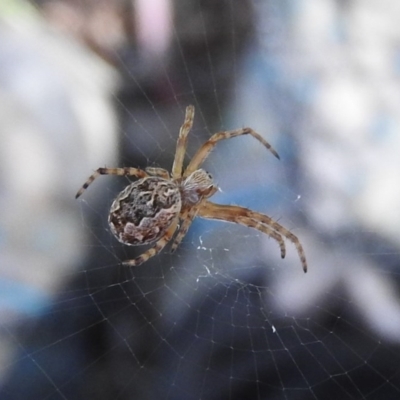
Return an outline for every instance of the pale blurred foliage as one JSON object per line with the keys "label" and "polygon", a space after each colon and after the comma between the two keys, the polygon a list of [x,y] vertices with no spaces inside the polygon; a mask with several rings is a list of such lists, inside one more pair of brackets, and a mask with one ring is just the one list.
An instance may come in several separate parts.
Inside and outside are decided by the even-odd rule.
{"label": "pale blurred foliage", "polygon": [[[10,328],[16,323],[21,323],[25,317],[39,314],[53,296],[68,279],[82,261],[88,251],[85,229],[79,207],[74,198],[74,194],[95,165],[115,162],[117,151],[116,120],[112,106],[112,94],[117,82],[116,73],[100,59],[69,39],[51,30],[33,8],[23,7],[10,13],[2,12],[0,40],[0,168],[1,204],[0,231],[0,284],[2,288],[0,298],[0,316],[2,326]],[[14,347],[8,342],[8,335],[0,349],[1,365],[8,365],[5,361]]]}

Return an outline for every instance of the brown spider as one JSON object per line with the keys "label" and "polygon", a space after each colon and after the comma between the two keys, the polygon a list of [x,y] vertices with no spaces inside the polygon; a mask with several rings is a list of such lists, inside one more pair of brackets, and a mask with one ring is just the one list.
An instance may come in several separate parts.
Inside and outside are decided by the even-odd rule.
{"label": "brown spider", "polygon": [[77,199],[99,175],[135,176],[140,179],[128,185],[116,198],[112,204],[108,220],[112,232],[121,243],[128,245],[140,245],[154,243],[152,247],[134,259],[123,262],[126,266],[138,266],[161,251],[179,229],[171,248],[173,252],[182,240],[195,217],[199,216],[204,218],[222,220],[244,225],[261,231],[277,241],[281,251],[281,258],[285,257],[286,251],[283,236],[295,245],[305,273],[307,270],[307,264],[303,248],[298,238],[288,230],[268,216],[239,206],[221,205],[207,201],[218,189],[209,173],[199,167],[207,157],[218,141],[248,134],[252,136],[264,145],[273,155],[279,159],[277,152],[256,132],[250,128],[246,128],[216,133],[202,145],[184,171],[183,164],[187,146],[187,138],[193,124],[194,114],[194,105],[186,108],[185,120],[180,130],[171,175],[167,170],[159,168],[147,168],[143,170],[131,167],[119,168],[98,168],[88,179],[75,195]]}

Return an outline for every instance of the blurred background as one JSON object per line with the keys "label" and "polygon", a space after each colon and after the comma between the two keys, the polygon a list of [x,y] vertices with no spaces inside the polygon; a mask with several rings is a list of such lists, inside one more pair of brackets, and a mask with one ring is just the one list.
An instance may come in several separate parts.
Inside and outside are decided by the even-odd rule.
{"label": "blurred background", "polygon": [[[3,0],[0,6],[0,399],[9,399],[291,399],[400,399],[400,183],[400,4],[395,0],[185,0]],[[197,219],[174,255],[166,251],[137,268],[122,267],[121,262],[143,252],[142,248],[128,248],[118,244],[108,229],[107,216],[111,202],[129,181],[125,178],[101,177],[76,202],[75,193],[93,171],[101,166],[161,167],[171,170],[178,133],[188,103],[196,106],[195,124],[189,138],[187,162],[201,144],[215,132],[251,125],[280,153],[280,162],[248,136],[219,143],[204,165],[221,189],[213,199],[216,203],[241,205],[272,216],[299,237],[307,256],[309,271],[304,275],[295,247],[288,242],[286,260],[280,260],[278,244],[250,228]]]}

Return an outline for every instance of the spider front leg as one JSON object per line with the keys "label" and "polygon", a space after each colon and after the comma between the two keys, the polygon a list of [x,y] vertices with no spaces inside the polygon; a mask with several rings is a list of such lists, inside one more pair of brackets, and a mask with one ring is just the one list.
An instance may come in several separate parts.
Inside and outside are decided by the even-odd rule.
{"label": "spider front leg", "polygon": [[76,199],[82,195],[82,194],[95,179],[101,175],[106,175],[129,176],[134,176],[139,178],[143,178],[149,176],[146,172],[140,169],[129,167],[125,167],[123,168],[98,168],[88,179],[78,191],[75,197]]}
{"label": "spider front leg", "polygon": [[[307,272],[307,263],[303,247],[297,237],[277,222],[268,216],[242,207],[225,205],[221,205],[206,201],[199,210],[198,215],[205,218],[223,220],[237,223],[257,229],[267,234],[277,240],[281,248],[281,256],[282,254],[282,243],[281,245],[282,236],[285,237],[293,243],[297,250],[304,272]],[[276,235],[281,239],[277,239]]]}
{"label": "spider front leg", "polygon": [[[283,239],[281,235],[272,229],[265,225],[259,222],[248,217],[231,212],[229,209],[222,212],[218,208],[219,205],[210,202],[206,202],[203,209],[199,212],[199,216],[204,218],[221,220],[235,223],[256,229],[261,232],[266,234],[277,241],[279,245],[281,252],[281,259],[285,258],[286,254],[286,247]],[[224,208],[231,206],[220,206]],[[218,206],[213,209],[213,205]]]}
{"label": "spider front leg", "polygon": [[236,129],[238,130],[220,132],[216,133],[201,146],[192,159],[186,169],[184,173],[184,177],[188,176],[193,172],[198,169],[208,156],[217,143],[222,140],[248,134],[252,136],[265,146],[276,158],[280,159],[279,155],[271,145],[259,134],[252,129],[247,127],[248,128]]}
{"label": "spider front leg", "polygon": [[137,266],[145,262],[152,257],[159,253],[166,245],[171,239],[177,227],[178,222],[177,218],[171,225],[162,237],[150,248],[142,254],[134,259],[125,261],[122,264],[126,266],[131,266],[129,267]]}
{"label": "spider front leg", "polygon": [[181,177],[182,173],[182,168],[186,152],[187,144],[187,137],[192,127],[194,118],[194,105],[189,105],[186,109],[184,122],[180,129],[179,136],[177,142],[176,150],[173,164],[172,169],[172,178],[177,179]]}

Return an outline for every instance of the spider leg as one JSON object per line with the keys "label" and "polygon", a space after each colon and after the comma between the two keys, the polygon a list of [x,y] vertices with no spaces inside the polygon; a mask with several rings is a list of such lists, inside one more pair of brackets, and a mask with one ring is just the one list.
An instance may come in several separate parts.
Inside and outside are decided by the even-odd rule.
{"label": "spider leg", "polygon": [[173,253],[177,248],[186,234],[196,215],[198,211],[198,207],[194,207],[188,212],[183,213],[181,217],[183,221],[183,222],[173,243],[171,249],[171,253]]}
{"label": "spider leg", "polygon": [[190,162],[184,173],[184,177],[186,177],[199,168],[199,166],[203,163],[217,143],[221,140],[228,139],[239,136],[249,134],[263,144],[275,157],[279,159],[279,155],[267,141],[259,134],[252,129],[247,127],[248,128],[236,129],[238,130],[220,132],[216,133],[209,139],[204,143],[196,153]]}
{"label": "spider leg", "polygon": [[286,248],[285,243],[282,237],[279,233],[275,231],[271,228],[264,224],[263,224],[256,220],[250,218],[244,217],[239,217],[238,216],[237,221],[233,221],[235,222],[258,230],[266,234],[277,241],[279,245],[281,252],[281,259],[285,258],[286,254]]}
{"label": "spider leg", "polygon": [[149,175],[143,170],[130,167],[126,167],[124,168],[98,168],[88,179],[78,191],[75,197],[77,199],[88,187],[95,179],[101,175],[106,175],[129,176],[135,176],[139,178],[143,178]]}
{"label": "spider leg", "polygon": [[[269,233],[268,230],[286,238],[294,244],[296,248],[303,267],[304,272],[307,272],[307,264],[304,250],[298,238],[288,230],[271,218],[266,215],[241,207],[226,205],[221,205],[206,201],[199,210],[198,215],[205,218],[223,220],[233,222],[254,228],[268,234],[279,242],[277,238]],[[260,229],[260,225],[267,228],[265,231]],[[281,255],[282,253],[282,245],[281,247]]]}
{"label": "spider leg", "polygon": [[239,224],[253,228],[258,230],[266,234],[277,241],[279,245],[281,252],[281,259],[285,258],[286,254],[286,248],[285,243],[281,235],[277,232],[271,228],[263,224],[258,221],[248,217],[239,215],[235,215],[231,212],[225,215],[219,214],[218,218],[213,213],[211,217],[209,203],[208,201],[207,208],[202,210],[199,214],[200,217],[207,218],[218,219],[231,222]]}
{"label": "spider leg", "polygon": [[193,124],[194,114],[194,105],[189,105],[186,109],[185,118],[184,122],[180,129],[179,136],[177,142],[176,150],[173,164],[172,169],[172,178],[177,179],[181,177],[183,164],[187,146],[187,137],[191,129]]}
{"label": "spider leg", "polygon": [[168,171],[162,168],[151,167],[147,167],[145,170],[149,175],[156,176],[166,179],[170,179],[170,175]]}
{"label": "spider leg", "polygon": [[145,262],[152,257],[159,253],[171,239],[177,227],[178,219],[176,219],[171,225],[165,233],[154,245],[139,256],[131,260],[124,261],[122,264],[126,266],[131,266],[129,267],[137,266]]}

